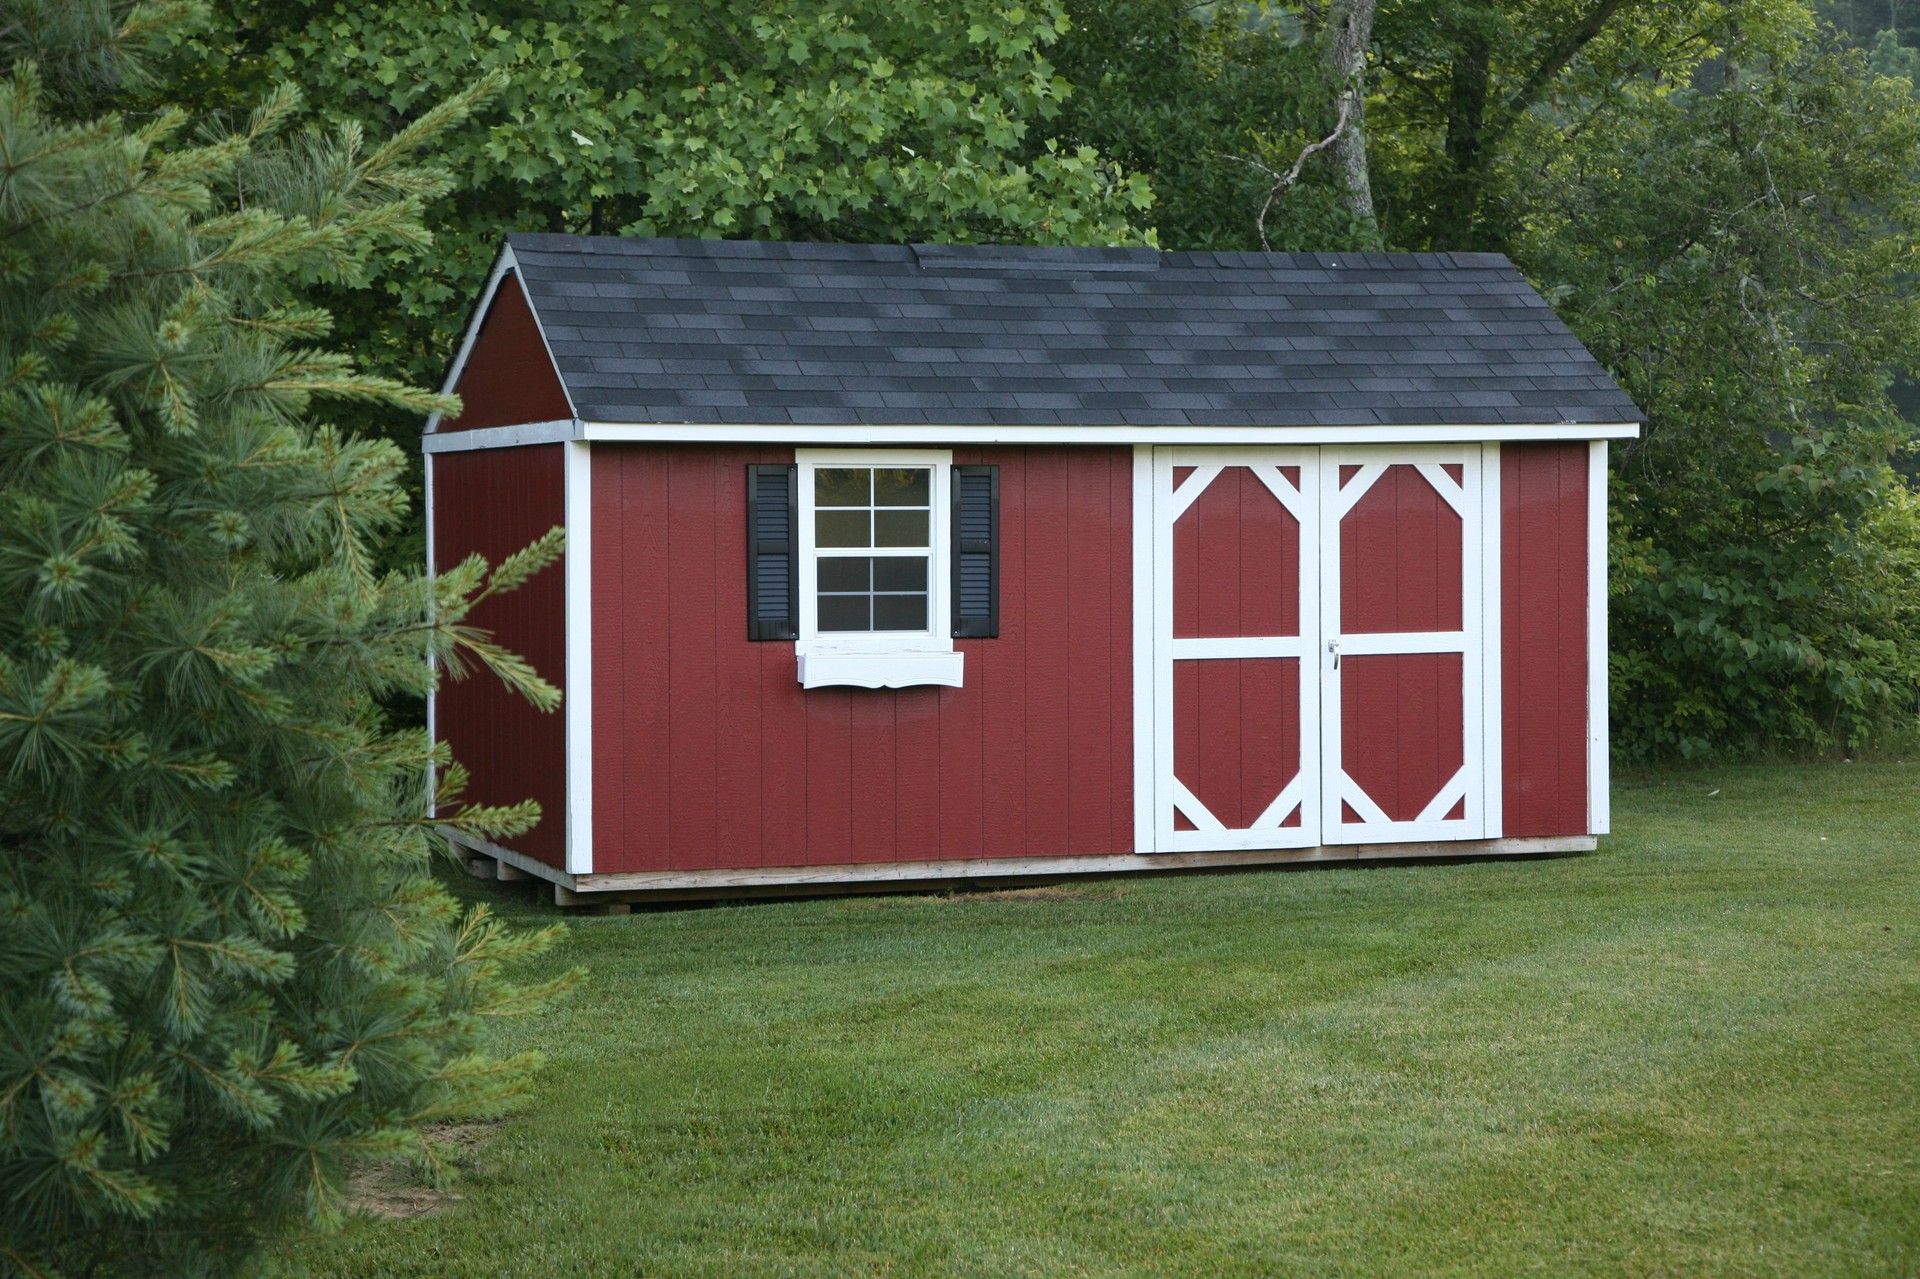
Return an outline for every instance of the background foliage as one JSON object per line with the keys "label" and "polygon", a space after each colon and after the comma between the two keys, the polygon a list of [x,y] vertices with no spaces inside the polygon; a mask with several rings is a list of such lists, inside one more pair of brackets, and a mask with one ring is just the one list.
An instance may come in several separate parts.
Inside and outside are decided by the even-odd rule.
{"label": "background foliage", "polygon": [[[1483,248],[1509,252],[1652,415],[1645,440],[1615,453],[1620,503],[1616,600],[1620,747],[1637,756],[1850,749],[1912,728],[1920,667],[1882,535],[1900,482],[1886,467],[1912,432],[1898,408],[1914,334],[1910,280],[1917,148],[1909,78],[1920,59],[1891,0],[1675,0],[1381,0],[1369,62],[1367,126],[1377,224],[1357,226],[1341,204],[1337,167],[1315,161],[1269,219],[1276,248]],[[433,244],[390,243],[368,257],[364,282],[308,284],[374,373],[434,381],[501,232],[511,229],[897,241],[1158,242],[1169,248],[1249,248],[1271,173],[1333,125],[1333,101],[1321,67],[1328,7],[1247,0],[1006,3],[1002,0],[762,0],[736,5],[448,0],[364,7],[337,0],[230,0],[175,43],[161,78],[120,98],[142,111],[179,103],[219,116],[291,79],[309,88],[297,122],[388,133],[485,75],[502,85],[491,106],[439,144],[453,185],[422,209]],[[370,405],[345,411],[353,424],[404,441],[416,428],[407,415]],[[418,558],[418,516],[386,550],[396,563]]]}
{"label": "background foliage", "polygon": [[1151,200],[1148,185],[1088,148],[1061,143],[1052,127],[1067,89],[1048,56],[1069,23],[1058,0],[1015,6],[987,0],[763,0],[743,4],[631,3],[626,0],[435,0],[388,6],[306,0],[236,0],[180,48],[173,76],[152,98],[216,108],[288,79],[308,90],[302,119],[389,133],[489,73],[505,85],[479,126],[445,136],[437,152],[454,186],[428,213],[434,247],[394,246],[378,262],[370,288],[328,298],[341,323],[378,353],[380,372],[436,381],[502,232],[518,229],[645,235],[901,241],[1143,242],[1148,234],[1129,218]]}
{"label": "background foliage", "polygon": [[1617,714],[1627,748],[1641,754],[1855,748],[1913,712],[1918,635],[1911,628],[1910,494],[1886,463],[1911,432],[1887,398],[1886,379],[1920,344],[1920,316],[1910,286],[1920,215],[1920,117],[1906,82],[1872,78],[1861,53],[1798,37],[1730,43],[1712,88],[1638,86],[1608,113],[1606,130],[1563,141],[1507,198],[1529,213],[1514,253],[1535,277],[1552,284],[1562,313],[1650,415],[1643,439],[1616,448],[1618,531],[1615,548]]}
{"label": "background foliage", "polygon": [[[1645,440],[1614,452],[1620,513],[1615,559],[1618,747],[1636,756],[1848,750],[1911,732],[1920,695],[1920,646],[1898,601],[1897,475],[1886,468],[1912,432],[1896,398],[1912,351],[1912,176],[1920,164],[1908,78],[1920,60],[1895,4],[1741,0],[1380,0],[1369,61],[1366,125],[1377,223],[1358,226],[1342,205],[1337,166],[1316,160],[1268,219],[1275,248],[1492,249],[1509,253],[1651,414]],[[1168,248],[1248,249],[1272,173],[1333,126],[1335,105],[1321,65],[1329,8],[1248,0],[1116,0],[1116,4],[769,0],[734,6],[456,0],[380,8],[310,0],[232,0],[176,48],[164,78],[129,100],[221,112],[288,78],[311,88],[301,121],[389,132],[484,74],[504,84],[493,106],[441,144],[454,187],[423,210],[434,246],[391,245],[369,260],[366,289],[313,286],[374,372],[433,381],[501,232],[511,229],[897,241],[1158,242]],[[416,424],[372,405],[352,421],[400,441]],[[417,517],[387,553],[418,558]]]}

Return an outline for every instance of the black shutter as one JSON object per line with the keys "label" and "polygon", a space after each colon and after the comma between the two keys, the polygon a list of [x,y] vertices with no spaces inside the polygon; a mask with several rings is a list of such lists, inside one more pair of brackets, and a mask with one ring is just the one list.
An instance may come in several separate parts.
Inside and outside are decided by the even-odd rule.
{"label": "black shutter", "polygon": [[999,467],[988,465],[956,465],[952,467],[953,546],[952,550],[953,636],[957,638],[995,638],[999,631]]}
{"label": "black shutter", "polygon": [[747,595],[748,639],[753,640],[797,639],[797,554],[795,524],[797,505],[797,465],[756,464],[748,466],[747,525]]}

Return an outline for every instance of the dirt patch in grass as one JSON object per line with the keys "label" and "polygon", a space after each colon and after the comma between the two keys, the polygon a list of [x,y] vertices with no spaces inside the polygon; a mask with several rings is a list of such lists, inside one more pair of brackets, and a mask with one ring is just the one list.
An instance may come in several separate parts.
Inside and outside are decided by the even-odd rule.
{"label": "dirt patch in grass", "polygon": [[[457,1190],[437,1188],[424,1182],[419,1168],[404,1161],[363,1164],[352,1176],[349,1189],[349,1213],[384,1219],[408,1219],[432,1215],[463,1198]],[[432,1130],[431,1138],[449,1164],[462,1173],[477,1169],[479,1154],[497,1133],[498,1120],[449,1122]]]}

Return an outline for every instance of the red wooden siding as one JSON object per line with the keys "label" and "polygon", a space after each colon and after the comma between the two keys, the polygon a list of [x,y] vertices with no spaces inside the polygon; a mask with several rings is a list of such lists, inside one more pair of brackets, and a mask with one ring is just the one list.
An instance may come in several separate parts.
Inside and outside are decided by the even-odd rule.
{"label": "red wooden siding", "polygon": [[597,445],[593,449],[594,872],[1128,852],[1132,849],[1131,451],[1124,448],[956,448],[953,460],[1001,467],[1001,633],[997,639],[955,641],[966,657],[965,688],[800,689],[792,644],[745,639],[745,466],[791,460],[791,453],[768,447]]}
{"label": "red wooden siding", "polygon": [[[1341,716],[1343,764],[1348,775],[1394,821],[1413,821],[1462,766],[1464,747],[1462,656],[1456,653],[1348,656],[1344,659]],[[1443,817],[1458,818],[1458,810]]]}
{"label": "red wooden siding", "polygon": [[[531,798],[542,804],[543,818],[531,832],[507,842],[510,847],[558,868],[565,862],[565,744],[563,712],[540,713],[486,672],[474,670],[461,680],[444,680],[436,699],[436,729],[472,777],[462,800],[501,805]],[[563,444],[438,454],[433,460],[434,561],[437,568],[450,567],[477,551],[493,565],[564,520]],[[563,566],[555,563],[514,591],[485,601],[470,615],[469,624],[491,632],[499,643],[527,658],[544,678],[563,685],[565,596]]]}
{"label": "red wooden siding", "polygon": [[[1181,660],[1174,663],[1174,773],[1215,818],[1232,831],[1250,828],[1300,770],[1300,662],[1291,658]],[[1297,810],[1284,825],[1298,826]]]}
{"label": "red wooden siding", "polygon": [[568,419],[574,416],[518,280],[510,273],[501,280],[454,389],[464,402],[460,418],[442,421],[437,430],[444,432]]}
{"label": "red wooden siding", "polygon": [[[1181,516],[1173,527],[1174,583],[1174,637],[1247,637],[1299,635],[1299,523],[1247,466],[1224,469]],[[1280,473],[1298,487],[1299,467],[1284,467]]]}
{"label": "red wooden siding", "polygon": [[1459,517],[1413,465],[1393,465],[1367,491],[1340,522],[1340,626],[1348,633],[1452,631],[1462,626],[1462,525]]}
{"label": "red wooden siding", "polygon": [[1501,491],[1504,832],[1509,837],[1587,834],[1588,604],[1587,568],[1589,445],[1583,442],[1507,443],[1501,450]]}

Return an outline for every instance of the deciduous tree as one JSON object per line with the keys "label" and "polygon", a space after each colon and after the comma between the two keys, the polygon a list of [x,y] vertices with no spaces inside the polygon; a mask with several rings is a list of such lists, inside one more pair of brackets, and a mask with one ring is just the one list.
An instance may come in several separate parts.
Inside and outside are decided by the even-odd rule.
{"label": "deciduous tree", "polygon": [[1920,346],[1920,306],[1910,289],[1920,243],[1920,115],[1907,82],[1870,76],[1864,55],[1792,33],[1740,38],[1724,51],[1732,71],[1709,92],[1647,79],[1619,93],[1598,127],[1569,135],[1547,118],[1528,122],[1514,146],[1538,158],[1510,195],[1528,215],[1512,246],[1520,263],[1650,415],[1643,439],[1617,448],[1616,714],[1624,742],[1637,754],[1844,748],[1911,721],[1920,686],[1920,633],[1913,629],[1913,506],[1886,462],[1912,431],[1892,410],[1886,381]]}
{"label": "deciduous tree", "polygon": [[1682,84],[1738,30],[1757,37],[1809,22],[1803,5],[1740,0],[1384,0],[1376,24],[1379,99],[1373,134],[1376,193],[1391,241],[1408,248],[1504,250],[1525,210],[1501,199],[1506,176],[1535,159],[1536,133],[1521,141],[1521,124],[1545,115],[1569,133],[1584,127],[1644,80]]}
{"label": "deciduous tree", "polygon": [[1058,0],[1011,6],[983,0],[763,0],[746,3],[631,4],[628,0],[434,0],[391,6],[309,0],[259,0],[227,8],[179,52],[164,93],[187,92],[211,105],[289,79],[308,90],[302,119],[384,135],[486,74],[499,75],[505,87],[482,115],[438,144],[453,187],[426,210],[434,248],[391,247],[374,264],[369,292],[327,299],[384,373],[427,381],[439,377],[460,321],[503,233],[512,230],[806,240],[1097,243],[1143,242],[1135,217],[1151,200],[1147,185],[1093,149],[1060,141],[1053,126],[1068,88],[1049,58],[1067,23]]}

